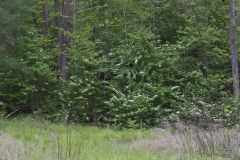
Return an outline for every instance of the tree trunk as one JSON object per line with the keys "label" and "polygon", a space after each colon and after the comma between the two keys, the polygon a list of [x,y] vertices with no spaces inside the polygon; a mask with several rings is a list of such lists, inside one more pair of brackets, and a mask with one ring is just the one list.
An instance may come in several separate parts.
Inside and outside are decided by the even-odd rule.
{"label": "tree trunk", "polygon": [[72,0],[62,0],[62,27],[63,31],[62,40],[62,52],[60,56],[60,67],[61,75],[63,80],[68,80],[69,75],[68,77],[67,66],[67,62],[66,51],[70,44],[71,38],[70,33],[72,30]]}
{"label": "tree trunk", "polygon": [[43,20],[44,22],[42,24],[42,33],[45,35],[49,34],[48,33],[49,24],[48,17],[49,14],[48,9],[48,2],[45,2],[43,5]]}
{"label": "tree trunk", "polygon": [[64,31],[63,40],[64,50],[70,45],[71,37],[70,35],[69,35],[72,30],[72,0],[62,0],[62,12],[63,18],[62,23],[62,27]]}
{"label": "tree trunk", "polygon": [[57,15],[55,18],[56,18],[55,22],[56,20],[57,35],[57,44],[60,49],[62,45],[62,31],[61,33],[62,19],[60,9],[60,2],[59,0],[55,0],[55,11]]}
{"label": "tree trunk", "polygon": [[[64,18],[62,12],[61,14],[61,9],[60,0],[55,0],[55,11],[57,15],[55,22],[56,20],[57,36],[57,44],[60,51],[60,54],[58,60],[58,68],[60,72],[61,75],[60,75],[63,80],[67,80],[67,69],[66,67],[67,61],[66,57],[64,53],[64,46],[65,46],[63,41],[64,37],[64,34],[62,30],[64,23]],[[62,7],[63,9],[64,7],[64,0],[63,0]]]}
{"label": "tree trunk", "polygon": [[236,22],[235,17],[236,19],[235,6],[235,0],[230,0],[230,15],[229,13],[230,21],[230,45],[231,57],[232,69],[233,87],[233,93],[234,99],[238,101],[239,99],[239,79],[238,66],[237,49],[237,37],[236,26]]}

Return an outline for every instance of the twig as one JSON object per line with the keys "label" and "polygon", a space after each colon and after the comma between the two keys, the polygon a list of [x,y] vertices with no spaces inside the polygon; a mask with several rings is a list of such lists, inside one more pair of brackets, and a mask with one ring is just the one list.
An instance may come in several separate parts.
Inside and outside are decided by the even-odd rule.
{"label": "twig", "polygon": [[9,114],[3,119],[5,119],[9,118],[9,117],[20,110],[22,108],[19,108],[15,110]]}

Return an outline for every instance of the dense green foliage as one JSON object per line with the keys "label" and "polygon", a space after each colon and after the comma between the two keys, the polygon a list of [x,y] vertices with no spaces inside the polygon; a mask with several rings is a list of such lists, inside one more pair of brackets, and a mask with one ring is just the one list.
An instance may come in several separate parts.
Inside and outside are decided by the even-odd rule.
{"label": "dense green foliage", "polygon": [[[73,40],[66,53],[69,60],[68,69],[71,78],[67,81],[60,80],[57,68],[57,62],[59,51],[56,46],[55,37],[56,32],[55,25],[51,25],[48,36],[43,36],[37,27],[28,24],[28,33],[18,39],[17,48],[9,54],[8,59],[0,63],[0,102],[1,108],[0,113],[5,116],[19,108],[16,114],[23,113],[31,114],[55,121],[67,120],[71,121],[110,125],[118,127],[145,127],[158,126],[167,121],[185,120],[197,122],[201,121],[219,123],[226,125],[235,125],[239,120],[239,107],[231,98],[232,87],[230,57],[228,42],[228,3],[223,1],[193,0],[144,0],[140,1],[134,0],[84,0],[75,4],[74,30],[71,34]],[[41,4],[36,3],[33,9],[38,18],[37,22],[41,24],[42,18]],[[53,2],[49,1],[50,18],[54,19]]]}

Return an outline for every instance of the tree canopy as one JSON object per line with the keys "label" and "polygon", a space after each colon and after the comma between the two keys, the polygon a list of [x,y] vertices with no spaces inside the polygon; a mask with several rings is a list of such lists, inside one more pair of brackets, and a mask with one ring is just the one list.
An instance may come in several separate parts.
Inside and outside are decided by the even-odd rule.
{"label": "tree canopy", "polygon": [[[230,28],[229,15],[229,1],[189,0],[82,0],[52,0],[46,1],[42,0],[37,2],[26,0],[2,0],[0,4],[0,32],[1,52],[8,56],[0,62],[0,113],[3,117],[14,112],[14,115],[23,114],[28,114],[54,121],[69,121],[110,125],[116,127],[132,127],[136,128],[158,126],[168,121],[176,121],[180,119],[189,122],[205,121],[215,123],[222,123],[228,126],[235,124],[239,121],[239,105],[232,97],[233,92],[232,85],[232,72],[229,45],[229,32]],[[43,34],[43,25],[48,33]],[[209,113],[212,118],[206,118]]]}

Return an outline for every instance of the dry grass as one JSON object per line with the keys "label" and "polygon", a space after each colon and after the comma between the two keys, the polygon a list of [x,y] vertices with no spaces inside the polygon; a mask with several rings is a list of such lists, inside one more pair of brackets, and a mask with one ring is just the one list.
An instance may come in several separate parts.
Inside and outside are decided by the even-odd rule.
{"label": "dry grass", "polygon": [[24,146],[21,142],[15,139],[9,135],[7,134],[4,134],[0,135],[0,160],[13,160],[18,159],[19,155],[23,152],[24,152],[23,150]]}
{"label": "dry grass", "polygon": [[[154,130],[152,134],[152,137],[144,139],[140,139],[135,141],[132,141],[130,144],[131,147],[138,149],[145,149],[153,152],[157,152],[161,151],[162,152],[166,152],[180,150],[182,149],[182,146],[178,144],[179,140],[177,139],[180,137],[175,137],[174,135],[170,134],[164,130],[160,129],[158,130]],[[158,133],[161,136],[157,136]]]}
{"label": "dry grass", "polygon": [[240,133],[236,130],[217,129],[219,130],[213,130],[207,131],[199,130],[195,131],[192,135],[188,136],[188,141],[185,145],[189,151],[190,147],[198,151],[199,152],[212,156],[216,156],[229,158],[236,159],[240,159]]}
{"label": "dry grass", "polygon": [[195,152],[212,157],[217,157],[228,158],[236,160],[240,160],[240,132],[236,129],[219,129],[203,130],[195,128],[189,129],[183,131],[181,130],[175,130],[173,133],[171,129],[154,129],[150,138],[133,141],[129,144],[130,147],[136,149],[141,149],[162,154],[174,154],[178,157],[183,157],[190,153],[195,153]]}

